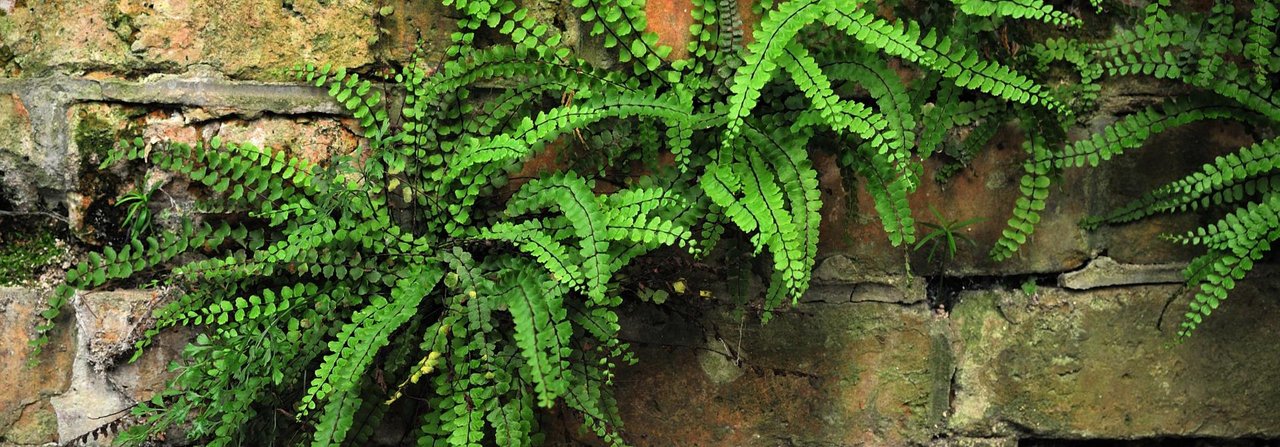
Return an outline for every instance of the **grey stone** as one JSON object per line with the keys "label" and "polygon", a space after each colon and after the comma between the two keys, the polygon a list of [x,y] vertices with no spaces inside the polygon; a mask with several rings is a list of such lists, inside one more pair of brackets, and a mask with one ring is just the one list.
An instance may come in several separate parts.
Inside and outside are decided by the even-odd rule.
{"label": "grey stone", "polygon": [[879,302],[881,292],[852,293],[845,289],[842,302],[806,302],[777,309],[771,321],[763,325],[756,314],[728,303],[701,304],[694,317],[685,312],[661,315],[659,310],[627,311],[622,323],[628,333],[651,334],[643,340],[631,340],[641,362],[618,373],[617,392],[629,442],[638,445],[828,446],[925,444],[940,431],[947,404],[952,367],[947,324],[924,306]]}
{"label": "grey stone", "polygon": [[796,301],[800,304],[842,304],[871,302],[901,304],[906,305],[926,302],[927,296],[923,286],[923,282],[912,279],[902,279],[896,286],[883,283],[865,283],[850,285],[814,285],[802,296]]}
{"label": "grey stone", "polygon": [[1121,264],[1111,258],[1103,256],[1093,260],[1082,269],[1061,274],[1058,278],[1059,286],[1067,289],[1082,290],[1121,285],[1158,284],[1181,283],[1185,280],[1182,274],[1185,264],[1178,263],[1156,264]]}
{"label": "grey stone", "polygon": [[[1031,297],[1019,291],[982,291],[965,293],[951,314],[957,355],[955,395],[947,428],[957,435],[979,437],[1016,436],[1069,439],[1128,439],[1158,437],[1280,437],[1280,386],[1280,344],[1280,302],[1275,301],[1278,285],[1259,276],[1240,282],[1230,298],[1186,342],[1176,344],[1174,336],[1187,299],[1182,287],[1166,285],[1117,287],[1080,292],[1045,287]],[[1010,301],[1022,301],[1026,313],[1016,320],[1007,319],[1000,308]]]}
{"label": "grey stone", "polygon": [[139,82],[87,79],[62,76],[28,79],[0,79],[0,94],[13,94],[25,108],[21,108],[22,114],[0,110],[0,125],[24,127],[28,130],[10,132],[9,141],[0,141],[0,168],[6,172],[5,183],[13,201],[21,208],[29,209],[42,202],[51,204],[61,201],[64,195],[78,184],[78,171],[74,165],[80,154],[74,153],[67,116],[72,104],[89,102],[105,102],[194,107],[253,115],[265,112],[280,114],[343,114],[342,107],[329,98],[324,90],[304,85],[239,81],[161,77]]}
{"label": "grey stone", "polygon": [[23,210],[28,209],[38,195],[37,184],[52,184],[51,179],[35,177],[39,175],[48,175],[48,173],[34,168],[42,158],[37,148],[30,111],[17,95],[7,94],[0,94],[0,182],[0,194]]}
{"label": "grey stone", "polygon": [[76,343],[78,347],[72,366],[71,386],[63,393],[50,399],[57,415],[59,439],[69,440],[89,432],[121,415],[131,404],[130,400],[111,383],[104,374],[93,367],[93,355],[88,347],[93,346],[100,331],[107,327],[101,322],[115,320],[116,315],[95,315],[92,303],[96,300],[86,298],[82,293],[72,299],[72,306],[75,310],[77,331]]}
{"label": "grey stone", "polygon": [[[812,276],[814,285],[801,301],[824,301],[829,302],[848,301],[853,298],[838,298],[839,295],[861,294],[860,300],[903,303],[915,303],[923,301],[925,296],[924,281],[920,278],[907,274],[882,272],[867,268],[845,255],[836,254],[824,258],[813,271]],[[868,296],[863,292],[879,290],[878,296]],[[895,293],[900,296],[889,297]]]}

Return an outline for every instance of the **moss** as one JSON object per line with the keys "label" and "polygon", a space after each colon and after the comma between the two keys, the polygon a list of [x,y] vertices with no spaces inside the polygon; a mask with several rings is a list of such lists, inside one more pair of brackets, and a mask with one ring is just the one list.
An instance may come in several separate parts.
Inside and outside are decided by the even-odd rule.
{"label": "moss", "polygon": [[976,346],[981,340],[987,317],[993,314],[999,315],[996,305],[996,295],[992,293],[979,293],[967,294],[963,299],[951,312],[952,318],[961,322],[959,335],[966,346]]}
{"label": "moss", "polygon": [[32,281],[49,266],[55,262],[65,251],[57,244],[57,239],[48,228],[16,225],[11,228],[0,227],[0,285],[16,285]]}
{"label": "moss", "polygon": [[[83,228],[78,229],[80,239],[93,244],[117,245],[124,242],[126,233],[123,227],[124,211],[114,206],[114,197],[127,180],[111,172],[99,170],[98,166],[116,146],[117,141],[140,135],[140,130],[130,124],[121,129],[109,119],[88,111],[82,111],[78,116],[73,138],[79,157],[79,171],[80,183],[77,192],[92,200],[84,212]],[[129,123],[129,116],[122,116],[121,120]]]}
{"label": "moss", "polygon": [[89,172],[97,171],[97,163],[106,157],[116,142],[116,133],[114,128],[105,120],[93,114],[82,113],[74,133],[74,141],[80,153],[80,168],[82,174]]}

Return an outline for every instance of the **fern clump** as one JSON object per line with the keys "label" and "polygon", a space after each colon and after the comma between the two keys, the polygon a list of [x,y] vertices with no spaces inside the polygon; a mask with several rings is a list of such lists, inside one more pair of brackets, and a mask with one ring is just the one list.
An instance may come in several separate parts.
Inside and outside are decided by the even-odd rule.
{"label": "fern clump", "polygon": [[[324,89],[358,121],[369,148],[314,165],[273,149],[213,140],[197,144],[125,142],[109,163],[149,163],[207,186],[212,197],[182,229],[141,235],[128,246],[95,254],[68,274],[38,328],[45,333],[75,290],[110,286],[142,272],[159,274],[175,295],[137,345],[142,350],[164,328],[182,325],[202,328],[168,389],[134,411],[144,423],[125,434],[133,442],[189,419],[191,435],[210,445],[255,444],[284,436],[315,445],[364,444],[389,408],[410,398],[423,403],[418,445],[533,445],[538,439],[536,410],[561,406],[607,443],[623,444],[616,406],[608,390],[617,367],[633,360],[619,337],[620,272],[637,258],[661,249],[704,257],[732,227],[772,269],[764,311],[806,292],[817,253],[822,202],[810,149],[819,145],[834,147],[843,165],[866,178],[887,236],[894,245],[915,242],[915,226],[906,196],[919,185],[920,161],[937,152],[950,128],[997,121],[1013,111],[1040,118],[1071,114],[1054,92],[1014,69],[981,56],[975,45],[1005,19],[1027,17],[1067,27],[1077,22],[1039,1],[964,2],[933,6],[956,16],[941,28],[884,16],[874,5],[832,0],[761,2],[763,16],[745,50],[735,1],[696,1],[689,60],[673,61],[646,26],[642,3],[622,0],[574,0],[583,21],[628,70],[603,70],[578,59],[551,26],[533,21],[528,10],[512,0],[445,0],[462,16],[446,61],[433,71],[416,58],[383,83],[333,66],[299,66],[298,79]],[[551,150],[568,154],[566,163],[530,179],[524,163]],[[922,78],[908,83],[894,67],[919,69]]]}
{"label": "fern clump", "polygon": [[[1131,30],[1121,31],[1106,41],[1091,43],[1060,41],[1044,48],[1043,54],[1072,64],[1090,82],[1104,76],[1143,76],[1175,81],[1194,88],[1192,96],[1174,98],[1123,118],[1091,136],[1055,149],[1036,152],[1026,163],[1029,172],[1022,183],[1048,186],[1051,172],[1070,167],[1092,167],[1142,146],[1154,136],[1174,127],[1210,120],[1232,120],[1245,122],[1270,135],[1280,123],[1280,100],[1273,87],[1280,69],[1274,44],[1277,2],[1258,0],[1239,11],[1232,2],[1215,2],[1206,13],[1176,11],[1168,0],[1155,2],[1145,8],[1143,20]],[[1155,190],[1114,211],[1084,220],[1084,228],[1131,222],[1154,214],[1224,208],[1229,212],[1217,222],[1183,235],[1167,236],[1174,242],[1206,246],[1207,253],[1196,258],[1185,271],[1187,286],[1196,292],[1178,333],[1185,338],[1214,311],[1280,235],[1280,225],[1273,216],[1276,138],[1266,138],[1253,145],[1216,159],[1198,171]],[[1023,203],[1040,204],[1048,189],[1024,190],[1005,235],[991,254],[999,260],[1010,256],[1031,234],[1040,209]]]}

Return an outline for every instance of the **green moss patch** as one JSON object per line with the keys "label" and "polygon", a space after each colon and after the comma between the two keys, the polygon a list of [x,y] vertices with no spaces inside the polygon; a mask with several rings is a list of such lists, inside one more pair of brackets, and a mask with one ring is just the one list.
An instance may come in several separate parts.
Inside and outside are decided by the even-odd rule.
{"label": "green moss patch", "polygon": [[65,249],[60,247],[54,234],[46,228],[16,224],[10,219],[0,219],[0,285],[15,285],[30,282],[51,265],[64,253]]}

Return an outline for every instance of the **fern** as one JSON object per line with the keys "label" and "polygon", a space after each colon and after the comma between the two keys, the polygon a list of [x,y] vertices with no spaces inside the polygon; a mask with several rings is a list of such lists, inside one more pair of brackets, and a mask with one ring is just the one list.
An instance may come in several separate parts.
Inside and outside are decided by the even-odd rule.
{"label": "fern", "polygon": [[971,15],[987,17],[1009,17],[1018,19],[1027,18],[1041,21],[1058,26],[1081,26],[1082,22],[1077,18],[1057,10],[1040,0],[951,0],[960,10]]}
{"label": "fern", "polygon": [[1040,212],[1044,210],[1049,193],[1050,173],[1049,152],[1046,139],[1039,134],[1031,133],[1024,144],[1024,148],[1030,157],[1023,165],[1024,173],[1018,185],[1021,195],[1015,203],[1013,214],[1001,236],[992,250],[991,255],[995,260],[1004,260],[1010,257],[1019,246],[1026,243],[1040,219]]}
{"label": "fern", "polygon": [[1252,203],[1228,215],[1218,222],[1180,237],[1172,237],[1175,242],[1202,244],[1210,248],[1210,252],[1197,259],[1199,268],[1204,269],[1202,274],[1190,273],[1189,284],[1197,289],[1178,334],[1181,338],[1186,337],[1225,300],[1238,281],[1243,279],[1270,248],[1270,244],[1280,237],[1280,218],[1276,210],[1280,203],[1280,196],[1269,195],[1260,201]]}
{"label": "fern", "polygon": [[[864,176],[874,175],[872,192],[887,233],[894,244],[914,242],[914,226],[905,197],[916,185],[915,175],[907,166],[915,140],[914,108],[907,106],[907,95],[899,80],[881,65],[836,64],[839,78],[861,82],[879,99],[879,112],[857,102],[838,97],[817,59],[795,40],[805,28],[819,22],[860,42],[864,46],[916,63],[960,87],[973,89],[1016,103],[1044,106],[1050,110],[1066,113],[1065,108],[1031,80],[999,64],[979,60],[976,53],[934,30],[924,31],[912,21],[891,22],[875,16],[853,3],[815,0],[784,2],[766,16],[754,34],[755,40],[734,77],[721,146],[701,183],[713,200],[725,209],[728,217],[746,231],[760,233],[753,241],[758,251],[766,247],[776,231],[783,241],[797,240],[796,225],[788,225],[788,216],[768,172],[763,172],[751,154],[737,155],[734,148],[762,146],[747,138],[747,145],[740,141],[750,127],[747,118],[761,101],[762,93],[780,67],[809,101],[810,109],[795,118],[793,128],[806,133],[805,128],[816,125],[867,141],[877,154],[862,158],[867,167],[860,169]],[[784,290],[793,295],[803,291],[804,276],[788,269],[780,271]],[[800,265],[790,261],[791,253],[775,254],[775,266]],[[852,59],[868,59],[866,52]],[[886,168],[887,164],[898,164],[897,168]]]}
{"label": "fern", "polygon": [[[1012,67],[980,56],[978,35],[991,35],[994,20],[1025,17],[1063,26],[1078,22],[1036,1],[955,2],[958,21],[928,28],[860,3],[831,0],[762,1],[764,16],[745,48],[736,2],[694,1],[688,60],[667,61],[671,54],[648,29],[642,1],[576,0],[571,4],[620,66],[606,69],[578,60],[557,31],[515,0],[445,0],[460,16],[445,62],[429,66],[420,52],[387,79],[324,65],[298,65],[297,80],[327,91],[357,122],[368,148],[314,165],[278,150],[213,140],[196,144],[124,142],[109,163],[149,164],[204,185],[206,196],[181,232],[163,233],[91,256],[67,276],[39,327],[44,335],[75,290],[97,288],[146,274],[174,292],[136,346],[141,353],[161,331],[180,325],[200,328],[167,392],[134,412],[143,422],[128,439],[138,440],[190,419],[192,438],[211,445],[266,443],[287,434],[314,445],[360,444],[405,395],[426,401],[417,438],[419,446],[538,445],[536,410],[561,406],[607,444],[624,444],[617,405],[608,391],[617,367],[634,361],[620,338],[618,308],[628,296],[623,271],[637,259],[660,250],[707,257],[722,239],[739,235],[773,267],[762,309],[767,312],[806,292],[818,250],[822,201],[811,149],[833,147],[843,167],[864,177],[889,240],[897,246],[916,239],[909,196],[920,183],[921,161],[940,151],[951,129],[980,124],[994,128],[1010,110],[1070,116],[1060,92],[1043,87]],[[268,427],[264,414],[293,408],[296,425]],[[530,160],[555,158],[560,162],[533,174]],[[921,81],[904,80],[897,67],[922,71]],[[1066,52],[1039,61],[1073,59]]]}
{"label": "fern", "polygon": [[[1054,151],[1046,151],[1032,158],[1047,171],[1095,165],[1142,146],[1152,137],[1174,127],[1205,120],[1240,120],[1261,128],[1273,128],[1280,119],[1280,102],[1271,84],[1277,72],[1274,53],[1267,42],[1274,40],[1275,1],[1253,1],[1246,21],[1241,19],[1230,2],[1216,2],[1207,14],[1177,12],[1168,1],[1149,4],[1142,22],[1131,31],[1122,31],[1106,41],[1095,43],[1056,41],[1036,51],[1044,61],[1066,60],[1080,71],[1081,79],[1090,82],[1101,76],[1145,76],[1181,82],[1197,90],[1191,98],[1179,98],[1123,118],[1095,134]],[[1109,213],[1083,220],[1082,225],[1089,230],[1103,224],[1124,224],[1159,213],[1204,210],[1215,206],[1234,209],[1219,221],[1184,235],[1168,237],[1175,242],[1205,246],[1209,252],[1195,259],[1185,272],[1188,286],[1197,291],[1177,335],[1187,337],[1225,299],[1238,280],[1243,279],[1276,238],[1273,156],[1276,142],[1271,138],[1217,159],[1200,170],[1153,191]],[[1042,190],[1024,191],[1005,235],[991,254],[997,258],[1008,258],[1029,235],[1035,223],[1025,218],[1033,209],[1025,206]],[[1047,184],[1047,178],[1033,177],[1033,183]]]}

